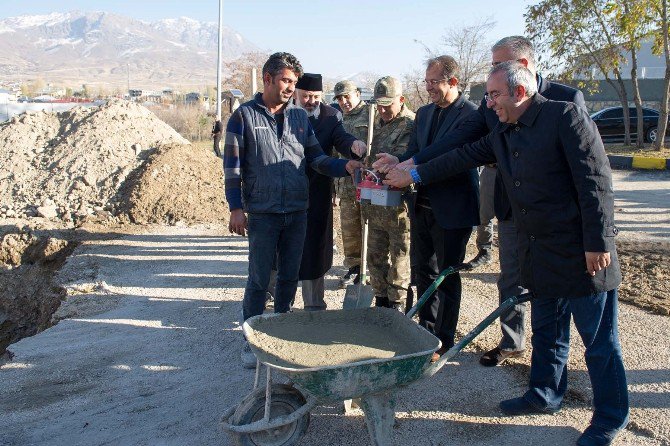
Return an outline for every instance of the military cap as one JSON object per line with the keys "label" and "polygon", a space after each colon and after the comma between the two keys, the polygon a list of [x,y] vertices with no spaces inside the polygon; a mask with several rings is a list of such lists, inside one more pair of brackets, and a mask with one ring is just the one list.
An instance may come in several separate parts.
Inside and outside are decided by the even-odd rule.
{"label": "military cap", "polygon": [[376,82],[374,90],[374,98],[377,104],[384,106],[391,105],[394,99],[402,95],[402,87],[400,81],[391,76],[386,76],[381,78]]}
{"label": "military cap", "polygon": [[336,98],[339,96],[346,94],[351,94],[359,90],[353,82],[348,80],[344,80],[337,83],[334,88],[334,97]]}

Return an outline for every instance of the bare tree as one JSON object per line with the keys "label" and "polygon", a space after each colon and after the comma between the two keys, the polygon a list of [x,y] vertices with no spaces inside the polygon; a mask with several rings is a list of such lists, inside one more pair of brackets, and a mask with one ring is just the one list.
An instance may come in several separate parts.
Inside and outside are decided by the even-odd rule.
{"label": "bare tree", "polygon": [[656,0],[651,3],[657,15],[657,31],[654,35],[655,39],[654,50],[656,54],[663,54],[665,62],[665,74],[663,90],[663,97],[660,107],[660,114],[657,127],[657,136],[653,147],[657,150],[661,150],[664,147],[665,137],[668,125],[670,90],[670,39],[668,0]]}
{"label": "bare tree", "polygon": [[257,86],[262,89],[262,67],[269,56],[264,53],[246,53],[233,61],[224,64],[224,75],[222,81],[222,92],[231,89],[240,89],[248,100],[252,94],[252,83],[251,76],[252,68],[257,68]]}
{"label": "bare tree", "polygon": [[423,70],[415,69],[403,74],[403,92],[407,103],[410,109],[415,110],[428,103],[428,96],[423,83],[424,74]]}
{"label": "bare tree", "polygon": [[422,45],[428,57],[434,57],[441,54],[447,54],[454,57],[460,68],[459,84],[467,96],[473,83],[484,81],[489,70],[491,55],[490,50],[492,42],[487,37],[489,32],[495,27],[496,23],[491,17],[486,17],[472,24],[447,29],[441,39],[441,45],[433,51],[424,43],[415,39],[416,43]]}

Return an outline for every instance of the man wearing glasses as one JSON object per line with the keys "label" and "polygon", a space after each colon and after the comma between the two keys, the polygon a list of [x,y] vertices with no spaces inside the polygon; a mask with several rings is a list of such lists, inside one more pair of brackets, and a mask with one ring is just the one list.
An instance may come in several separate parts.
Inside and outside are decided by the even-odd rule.
{"label": "man wearing glasses", "polygon": [[[517,296],[527,291],[520,285],[519,264],[517,249],[517,229],[512,218],[511,206],[495,164],[484,167],[482,180],[490,179],[490,173],[495,172],[495,185],[490,181],[483,181],[480,185],[480,196],[482,207],[480,217],[482,225],[491,225],[491,229],[483,230],[490,238],[488,242],[482,240],[478,233],[478,243],[491,245],[493,236],[491,216],[494,212],[498,222],[498,232],[500,271],[497,283],[500,303],[511,296]],[[583,94],[579,90],[544,79],[536,70],[533,44],[527,38],[520,36],[509,36],[498,41],[492,48],[492,65],[495,66],[506,61],[517,61],[524,65],[535,77],[539,93],[548,99],[574,103],[586,109]],[[498,123],[499,119],[493,109],[488,108],[486,99],[483,99],[476,113],[472,113],[458,128],[397,166],[401,168],[409,168],[417,164],[425,163],[446,152],[486,136]],[[484,354],[480,359],[481,364],[488,367],[500,365],[510,358],[520,356],[525,348],[525,323],[528,303],[517,306],[500,320],[502,336],[498,345]],[[372,166],[387,171],[398,161],[388,157],[383,157]],[[495,212],[485,207],[494,206]]]}
{"label": "man wearing glasses", "polygon": [[598,130],[584,108],[569,102],[548,100],[538,94],[535,75],[517,60],[494,65],[487,82],[487,104],[500,121],[494,130],[478,141],[450,151],[409,171],[394,169],[383,182],[401,188],[415,182],[431,183],[475,166],[496,162],[512,208],[518,233],[517,246],[522,284],[532,290],[532,352],[528,390],[522,396],[502,401],[499,406],[504,414],[512,416],[555,413],[560,410],[567,387],[571,319],[585,346],[584,356],[593,392],[593,414],[590,424],[576,442],[578,446],[610,446],[618,432],[628,423],[629,405],[627,384],[618,335],[617,288],[622,279],[616,249],[611,169]]}
{"label": "man wearing glasses", "polygon": [[[476,169],[472,169],[440,182],[418,188],[411,218],[411,239],[412,263],[416,268],[415,274],[418,294],[422,295],[443,268],[463,263],[467,242],[474,226],[479,225],[478,182]],[[456,128],[470,114],[477,109],[475,105],[464,98],[458,88],[458,65],[452,56],[443,55],[428,60],[424,83],[432,103],[418,109],[413,130],[407,151],[399,158],[409,159]],[[433,333],[442,341],[442,347],[433,355],[435,361],[453,345],[461,298],[461,280],[458,274],[447,276],[438,290],[420,311],[420,324]]]}

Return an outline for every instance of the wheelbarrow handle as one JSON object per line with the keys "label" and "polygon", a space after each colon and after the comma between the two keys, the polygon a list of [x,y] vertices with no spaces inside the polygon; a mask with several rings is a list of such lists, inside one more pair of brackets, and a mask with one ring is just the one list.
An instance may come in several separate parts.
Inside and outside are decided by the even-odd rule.
{"label": "wheelbarrow handle", "polygon": [[514,306],[529,301],[532,297],[532,293],[525,293],[518,296],[514,296],[507,299],[497,308],[468,333],[456,344],[443,355],[440,358],[440,359],[426,369],[424,376],[428,377],[433,375],[441,369],[448,361],[465,347],[487,327],[500,316],[508,312]]}
{"label": "wheelbarrow handle", "polygon": [[432,283],[429,287],[421,296],[415,305],[407,312],[406,316],[411,319],[423,306],[430,297],[441,284],[445,278],[447,276],[454,273],[466,268],[466,264],[461,264],[461,265],[449,267],[443,270],[439,275]]}

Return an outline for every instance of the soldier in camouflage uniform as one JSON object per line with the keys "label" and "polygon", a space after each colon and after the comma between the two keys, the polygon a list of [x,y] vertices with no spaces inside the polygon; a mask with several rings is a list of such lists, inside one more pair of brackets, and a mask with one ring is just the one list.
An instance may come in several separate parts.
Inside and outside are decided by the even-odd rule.
{"label": "soldier in camouflage uniform", "polygon": [[[345,287],[350,284],[357,283],[360,270],[362,227],[360,204],[356,200],[356,190],[351,177],[336,179],[336,193],[339,198],[342,238],[345,258],[344,265],[349,270],[340,281],[340,286]],[[361,100],[360,92],[352,81],[340,81],[334,87],[335,98],[338,102],[343,113],[343,126],[348,133],[367,144],[367,139],[369,116],[369,108],[365,102]]]}
{"label": "soldier in camouflage uniform", "polygon": [[[410,222],[407,205],[404,200],[399,207],[389,207],[367,204],[361,205],[363,218],[367,218],[369,227],[368,244],[368,262],[370,273],[371,284],[375,292],[375,305],[403,310],[406,302],[407,292],[410,282]],[[377,105],[378,118],[376,118],[370,157],[374,160],[376,154],[383,152],[399,155],[406,151],[412,133],[415,114],[405,105],[400,82],[395,78],[388,76],[378,80],[375,86],[374,95]]]}

